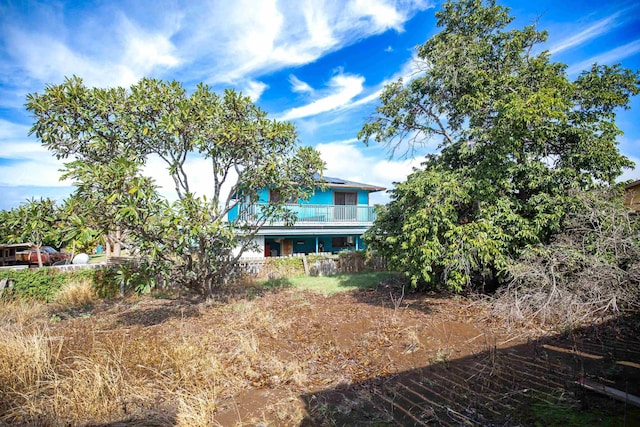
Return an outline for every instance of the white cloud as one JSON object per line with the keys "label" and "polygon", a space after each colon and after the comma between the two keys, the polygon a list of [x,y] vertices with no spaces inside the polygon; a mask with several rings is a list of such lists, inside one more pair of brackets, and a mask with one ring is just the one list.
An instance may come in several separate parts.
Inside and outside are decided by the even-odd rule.
{"label": "white cloud", "polygon": [[640,39],[639,39],[598,55],[592,57],[577,64],[573,65],[567,69],[567,74],[572,75],[588,69],[595,63],[602,64],[610,64],[634,55],[640,51]]}
{"label": "white cloud", "polygon": [[20,141],[2,141],[2,157],[11,161],[5,164],[0,164],[0,186],[35,186],[66,187],[72,184],[71,180],[60,181],[60,170],[63,166],[63,162],[54,158],[52,154],[43,147],[40,143],[26,140]]}
{"label": "white cloud", "polygon": [[407,17],[392,4],[383,0],[356,0],[355,2],[351,3],[349,7],[354,15],[359,16],[368,16],[376,26],[383,28],[393,28],[399,31],[403,30],[402,25]]}
{"label": "white cloud", "polygon": [[288,110],[279,118],[282,120],[291,120],[315,115],[337,109],[347,104],[363,90],[364,77],[352,75],[338,74],[332,78],[328,85],[330,88],[328,94],[306,105]]}
{"label": "white cloud", "polygon": [[[0,20],[0,34],[12,62],[0,63],[0,85],[3,89],[19,87],[24,93],[41,89],[46,84],[61,82],[64,76],[79,75],[91,86],[129,86],[144,76],[161,76],[171,69],[178,72],[182,81],[205,81],[211,84],[237,84],[241,87],[243,81],[253,80],[259,75],[286,67],[308,64],[326,54],[365,38],[392,29],[400,31],[403,24],[417,12],[432,6],[426,1],[362,0],[347,3],[318,0],[305,1],[294,6],[274,0],[237,0],[233,2],[214,0],[209,2],[183,4],[180,10],[169,3],[153,10],[130,5],[125,9],[110,3],[97,7],[78,8],[74,21],[65,16],[63,7],[41,5],[22,15],[16,9]],[[19,82],[11,76],[21,75]]]}
{"label": "white cloud", "polygon": [[[367,146],[355,143],[355,139],[318,144],[316,148],[326,163],[325,175],[370,184],[379,185],[391,190],[394,182],[404,181],[408,175],[412,172],[414,167],[418,167],[423,159],[419,158],[400,160],[383,160],[373,155],[366,155]],[[372,203],[386,203],[389,199],[387,194],[381,192],[372,194]]]}
{"label": "white cloud", "polygon": [[268,87],[268,85],[262,82],[258,81],[250,80],[244,84],[244,88],[242,90],[243,94],[250,97],[253,102],[255,102],[259,99],[262,94]]}
{"label": "white cloud", "polygon": [[[24,138],[28,136],[30,128],[29,126],[17,124],[0,118],[0,141],[13,139]],[[6,155],[3,148],[2,155]]]}
{"label": "white cloud", "polygon": [[405,83],[410,81],[421,72],[420,66],[424,66],[414,53],[411,59],[403,64],[399,71],[395,73],[391,78],[383,81],[378,85],[376,90],[368,95],[350,102],[346,103],[340,107],[340,110],[344,110],[354,108],[363,105],[378,101],[382,92],[383,92],[385,86],[402,78]]}
{"label": "white cloud", "polygon": [[[10,66],[3,64],[38,89],[45,84],[58,83],[66,76],[76,75],[82,77],[88,85],[103,86],[130,85],[145,76],[166,68],[175,67],[183,63],[170,39],[178,28],[175,23],[148,31],[122,13],[114,13],[99,8],[90,10],[94,15],[81,16],[74,28],[66,27],[61,23],[67,22],[60,9],[42,6],[42,10],[38,9],[33,12],[37,17],[46,16],[40,23],[33,22],[5,19],[1,35],[13,62]],[[6,76],[0,78],[0,83],[17,85]]]}
{"label": "white cloud", "polygon": [[126,64],[132,69],[141,72],[143,75],[157,67],[175,67],[179,65],[181,60],[177,55],[177,50],[170,40],[171,32],[150,32],[144,31],[127,18],[123,16],[119,31],[121,35],[124,48],[124,52],[120,60],[121,64]]}
{"label": "white cloud", "polygon": [[618,176],[617,182],[621,182],[631,180],[635,181],[640,179],[640,158],[631,156],[626,156],[635,163],[635,168],[622,170],[624,171],[619,178]]}
{"label": "white cloud", "polygon": [[319,0],[298,2],[295,7],[288,2],[241,0],[232,2],[214,1],[204,8],[191,8],[184,11],[183,31],[179,34],[180,50],[187,58],[212,59],[211,64],[200,70],[210,84],[232,83],[247,77],[292,66],[298,66],[312,62],[326,54],[368,37],[392,29],[401,32],[403,24],[417,12],[432,6],[426,1],[395,1],[389,0],[337,2]]}
{"label": "white cloud", "polygon": [[[408,82],[421,72],[421,67],[425,66],[414,53],[411,59],[403,64],[399,71],[390,78],[377,85],[375,90],[369,94],[361,98],[357,98],[358,94],[363,91],[363,88],[353,96],[349,97],[333,97],[333,95],[328,95],[324,98],[313,102],[304,106],[292,109],[284,113],[284,117],[288,117],[287,119],[301,118],[310,116],[329,111],[342,111],[352,109],[367,104],[378,101],[381,93],[386,85],[401,78],[406,82]],[[342,102],[335,102],[334,108],[322,109],[322,106],[338,100]],[[327,102],[326,98],[330,98]]]}
{"label": "white cloud", "polygon": [[557,42],[549,49],[549,53],[552,54],[558,53],[572,47],[580,45],[589,40],[597,37],[602,34],[607,33],[621,23],[616,23],[616,19],[620,16],[620,11],[608,17],[602,19],[596,22],[577,34],[571,36]]}
{"label": "white cloud", "polygon": [[292,91],[298,93],[313,92],[313,88],[307,83],[297,78],[295,75],[291,74],[289,77],[289,82],[291,83],[292,87]]}

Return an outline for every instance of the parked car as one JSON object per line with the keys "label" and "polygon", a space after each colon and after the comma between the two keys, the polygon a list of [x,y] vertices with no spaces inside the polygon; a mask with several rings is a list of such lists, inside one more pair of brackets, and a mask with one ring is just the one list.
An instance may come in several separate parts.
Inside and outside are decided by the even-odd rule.
{"label": "parked car", "polygon": [[[40,249],[42,261],[43,265],[52,265],[61,262],[66,262],[69,256],[68,254],[60,252],[49,246],[42,246]],[[29,251],[25,251],[16,253],[17,262],[26,263],[34,265],[38,265],[37,247],[32,247]]]}

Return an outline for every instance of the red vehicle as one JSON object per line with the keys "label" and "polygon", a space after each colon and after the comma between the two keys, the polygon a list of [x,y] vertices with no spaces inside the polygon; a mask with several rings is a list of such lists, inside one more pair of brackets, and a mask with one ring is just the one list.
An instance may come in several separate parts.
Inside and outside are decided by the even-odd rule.
{"label": "red vehicle", "polygon": [[[42,261],[42,265],[52,265],[59,262],[68,261],[68,254],[60,252],[49,246],[42,246],[40,249]],[[36,247],[32,247],[29,251],[25,251],[16,253],[17,262],[38,265],[38,256]]]}

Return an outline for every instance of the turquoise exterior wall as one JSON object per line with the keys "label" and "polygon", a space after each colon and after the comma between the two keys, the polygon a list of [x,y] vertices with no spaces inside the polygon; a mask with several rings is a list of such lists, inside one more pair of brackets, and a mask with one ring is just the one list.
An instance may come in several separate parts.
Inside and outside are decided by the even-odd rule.
{"label": "turquoise exterior wall", "polygon": [[[308,201],[299,201],[300,204],[329,205],[334,205],[334,192],[336,191],[357,192],[357,201],[358,205],[369,205],[369,194],[366,190],[346,189],[338,189],[330,188],[323,191],[316,190],[310,197]],[[268,203],[269,199],[269,193],[268,189],[263,189],[258,192],[259,198],[258,203]],[[236,205],[228,214],[228,221],[234,221],[238,216],[238,208]]]}
{"label": "turquoise exterior wall", "polygon": [[369,194],[366,190],[346,189],[338,189],[330,188],[323,191],[316,190],[312,196],[310,197],[309,201],[302,203],[309,204],[330,205],[334,205],[334,191],[343,192],[358,192],[357,201],[358,205],[368,205],[369,201]]}
{"label": "turquoise exterior wall", "polygon": [[[297,254],[303,253],[328,252],[338,252],[353,249],[366,249],[361,235],[352,235],[341,234],[337,229],[333,235],[319,235],[316,241],[316,236],[266,235],[264,237],[266,255],[274,254],[282,255],[282,244],[275,240],[288,239],[293,242],[293,252]],[[316,190],[307,201],[300,201],[300,205],[334,205],[335,201],[334,192],[357,192],[357,206],[369,206],[369,191],[351,188],[330,188],[325,190]],[[330,219],[326,224],[330,226],[332,219],[340,221],[344,212],[356,212],[333,207],[321,208],[314,207],[309,209],[302,209],[297,213],[299,218],[311,215]],[[352,236],[358,242],[349,248],[333,247],[332,242],[333,237],[345,237]],[[269,189],[263,189],[258,192],[258,204],[266,204],[269,200]],[[367,216],[369,211],[365,209],[357,209],[357,221],[370,221]],[[228,214],[228,221],[234,221],[238,216],[238,207],[234,207]],[[349,217],[350,220],[356,217]]]}

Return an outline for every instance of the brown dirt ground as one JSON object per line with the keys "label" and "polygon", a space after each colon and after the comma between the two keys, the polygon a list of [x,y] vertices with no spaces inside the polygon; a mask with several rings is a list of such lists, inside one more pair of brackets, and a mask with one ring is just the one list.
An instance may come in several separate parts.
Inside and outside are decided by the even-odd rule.
{"label": "brown dirt ground", "polygon": [[[347,292],[329,296],[289,289],[266,292],[250,297],[229,296],[216,303],[206,304],[194,297],[146,298],[102,303],[88,312],[68,312],[58,314],[63,319],[54,327],[66,338],[63,353],[77,355],[89,350],[95,340],[121,341],[128,347],[151,337],[199,337],[204,343],[214,335],[229,334],[246,307],[263,314],[251,334],[261,353],[295,367],[299,377],[280,378],[269,369],[253,366],[227,394],[220,393],[212,425],[241,425],[527,425],[531,423],[530,410],[533,404],[585,405],[624,413],[632,423],[640,420],[630,407],[585,391],[574,382],[585,377],[640,396],[640,369],[631,365],[640,363],[640,345],[637,334],[638,319],[628,319],[612,324],[603,324],[565,334],[553,334],[543,337],[531,328],[510,328],[492,315],[487,305],[463,298],[437,294],[409,293],[403,296],[399,288],[392,284],[382,284],[377,289]],[[145,424],[145,419],[132,414],[108,425]],[[160,395],[157,405],[170,412],[172,402],[164,402]],[[220,347],[221,353],[232,349]]]}

